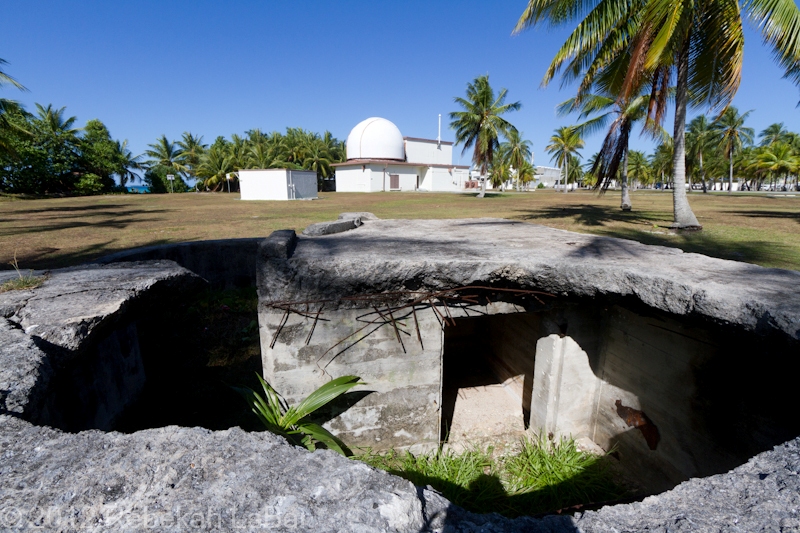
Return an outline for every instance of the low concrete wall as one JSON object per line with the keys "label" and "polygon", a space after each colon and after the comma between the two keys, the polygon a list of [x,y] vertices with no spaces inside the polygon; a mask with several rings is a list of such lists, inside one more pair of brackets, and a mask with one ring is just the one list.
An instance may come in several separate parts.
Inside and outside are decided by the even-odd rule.
{"label": "low concrete wall", "polygon": [[223,289],[256,286],[256,260],[259,244],[264,238],[231,239],[196,241],[152,246],[132,249],[105,256],[95,261],[95,263],[104,264],[120,262],[164,259],[173,261],[207,280],[212,287]]}

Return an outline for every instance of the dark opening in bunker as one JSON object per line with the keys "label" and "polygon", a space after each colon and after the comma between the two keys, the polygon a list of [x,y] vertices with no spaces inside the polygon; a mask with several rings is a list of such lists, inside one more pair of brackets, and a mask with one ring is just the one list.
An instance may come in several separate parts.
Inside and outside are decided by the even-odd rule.
{"label": "dark opening in bunker", "polygon": [[262,429],[246,404],[231,386],[260,387],[256,376],[262,373],[257,322],[255,289],[205,290],[182,299],[159,302],[144,309],[132,309],[129,319],[116,326],[96,343],[85,348],[86,353],[69,361],[55,376],[49,386],[40,422],[68,431],[98,429],[128,432],[171,425],[190,427],[198,426],[218,430],[236,426],[254,430]]}
{"label": "dark opening in bunker", "polygon": [[534,312],[517,312],[457,318],[444,328],[441,441],[508,441],[528,428],[544,437],[552,433],[575,438],[615,453],[622,470],[647,493],[661,492],[688,478],[726,472],[755,455],[800,434],[800,412],[796,408],[794,380],[800,371],[798,343],[778,334],[761,335],[695,317],[691,319],[657,311],[631,300],[562,299]]}
{"label": "dark opening in bunker", "polygon": [[237,426],[253,430],[263,429],[233,387],[247,386],[257,390],[259,386],[256,376],[262,374],[256,308],[257,298],[254,289],[208,290],[187,301],[177,303],[164,311],[141,319],[143,332],[140,341],[146,381],[141,395],[116,423],[115,430],[130,431],[169,425],[196,426],[219,430]]}
{"label": "dark opening in bunker", "polygon": [[538,328],[534,327],[537,315],[528,313],[477,316],[454,319],[454,323],[444,327],[441,440],[449,442],[482,440],[488,438],[514,440],[522,435],[530,420],[530,402],[536,339],[534,335]]}

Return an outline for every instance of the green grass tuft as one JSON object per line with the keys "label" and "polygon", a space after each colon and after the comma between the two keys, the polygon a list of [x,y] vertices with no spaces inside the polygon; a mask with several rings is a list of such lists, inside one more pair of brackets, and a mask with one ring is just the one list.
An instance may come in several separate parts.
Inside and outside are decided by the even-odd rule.
{"label": "green grass tuft", "polygon": [[16,272],[18,277],[0,284],[0,293],[1,293],[13,290],[23,290],[36,288],[43,284],[46,278],[45,276],[34,276],[32,270],[27,274],[23,274],[19,267],[15,250],[13,260],[9,262]]}
{"label": "green grass tuft", "polygon": [[36,288],[42,285],[45,280],[45,276],[34,276],[30,274],[24,275],[20,274],[20,276],[12,279],[0,284],[0,293],[1,293],[13,290],[27,290]]}
{"label": "green grass tuft", "polygon": [[419,455],[393,451],[383,454],[368,452],[355,456],[356,459],[404,478],[419,486],[431,486],[454,503],[470,511],[481,513],[496,512],[511,517],[551,512],[578,505],[616,500],[627,495],[627,491],[614,481],[607,456],[600,456],[578,450],[573,440],[564,439],[557,443],[539,439],[524,438],[518,451],[502,456],[495,455],[491,447],[485,449],[475,446],[459,454],[443,450]]}

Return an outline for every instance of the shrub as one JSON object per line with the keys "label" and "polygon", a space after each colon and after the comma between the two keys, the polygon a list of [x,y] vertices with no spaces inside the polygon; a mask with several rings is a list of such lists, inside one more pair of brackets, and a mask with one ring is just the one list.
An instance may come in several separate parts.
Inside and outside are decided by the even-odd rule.
{"label": "shrub", "polygon": [[104,187],[101,177],[95,174],[87,173],[81,176],[75,185],[75,191],[81,195],[88,195],[97,194],[103,191]]}

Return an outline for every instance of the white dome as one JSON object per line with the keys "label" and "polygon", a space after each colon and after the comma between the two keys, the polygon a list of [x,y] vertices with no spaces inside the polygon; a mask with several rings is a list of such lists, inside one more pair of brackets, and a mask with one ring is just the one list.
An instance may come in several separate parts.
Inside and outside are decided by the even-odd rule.
{"label": "white dome", "polygon": [[357,124],[351,131],[346,142],[347,159],[390,159],[405,160],[404,144],[402,134],[395,124],[388,120],[377,117],[371,117]]}

